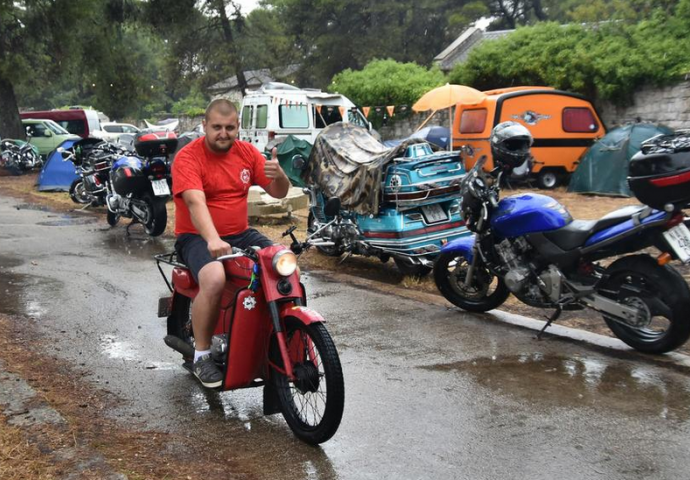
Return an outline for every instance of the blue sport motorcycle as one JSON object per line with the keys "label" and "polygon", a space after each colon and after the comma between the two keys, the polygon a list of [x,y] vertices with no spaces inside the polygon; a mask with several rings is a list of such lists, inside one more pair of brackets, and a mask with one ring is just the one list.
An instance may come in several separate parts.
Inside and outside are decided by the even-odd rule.
{"label": "blue sport motorcycle", "polygon": [[484,312],[499,307],[511,293],[528,306],[556,309],[539,335],[565,310],[589,308],[601,313],[605,322],[617,337],[636,350],[657,354],[668,352],[684,344],[690,336],[690,290],[684,279],[668,262],[677,258],[686,264],[690,261],[690,236],[682,209],[690,205],[690,138],[685,139],[685,151],[677,135],[651,138],[631,161],[629,183],[633,192],[645,205],[629,206],[616,210],[597,220],[574,220],[564,206],[548,196],[533,193],[515,195],[499,200],[501,176],[507,174],[506,170],[483,171],[486,157],[481,158],[463,180],[460,189],[462,214],[473,235],[455,240],[444,246],[434,265],[435,283],[445,298],[462,309],[474,312]]}

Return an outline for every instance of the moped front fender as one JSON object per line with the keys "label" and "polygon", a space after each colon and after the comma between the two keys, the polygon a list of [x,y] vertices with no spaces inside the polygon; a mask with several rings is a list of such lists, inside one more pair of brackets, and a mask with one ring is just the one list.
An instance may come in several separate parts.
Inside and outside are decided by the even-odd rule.
{"label": "moped front fender", "polygon": [[306,325],[309,325],[313,323],[321,323],[325,322],[324,318],[317,312],[304,306],[297,306],[288,304],[284,304],[280,310],[280,318],[283,319],[287,317],[294,317]]}
{"label": "moped front fender", "polygon": [[473,259],[473,251],[476,239],[476,235],[472,234],[472,235],[462,237],[448,243],[441,248],[441,253],[458,253],[461,255],[471,264]]}

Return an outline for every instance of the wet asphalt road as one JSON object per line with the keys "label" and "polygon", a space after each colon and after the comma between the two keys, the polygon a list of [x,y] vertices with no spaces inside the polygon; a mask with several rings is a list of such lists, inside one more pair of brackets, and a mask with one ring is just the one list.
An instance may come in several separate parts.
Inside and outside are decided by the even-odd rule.
{"label": "wet asphalt road", "polygon": [[123,424],[143,421],[151,431],[187,432],[190,439],[205,434],[216,440],[239,471],[255,478],[374,479],[674,479],[690,477],[690,377],[687,370],[671,368],[625,352],[616,354],[584,344],[552,338],[537,343],[533,332],[497,321],[491,315],[477,316],[335,282],[325,275],[303,274],[310,307],[322,313],[339,350],[345,374],[346,404],[344,419],[336,436],[318,449],[297,442],[280,416],[262,417],[260,388],[220,393],[205,391],[180,365],[180,356],[163,344],[164,320],[156,317],[157,299],[168,291],[150,256],[171,249],[170,240],[148,239],[138,227],[128,239],[123,228],[107,229],[104,219],[35,211],[8,198],[0,198],[0,292],[4,292],[0,312],[24,316],[55,336],[55,353],[90,373],[87,377],[124,400],[108,414]]}

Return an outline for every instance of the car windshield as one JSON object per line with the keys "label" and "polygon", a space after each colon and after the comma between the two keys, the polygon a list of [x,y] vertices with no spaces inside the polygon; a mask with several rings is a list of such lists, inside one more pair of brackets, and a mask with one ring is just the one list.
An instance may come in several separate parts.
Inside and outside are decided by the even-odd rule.
{"label": "car windshield", "polygon": [[46,121],[45,123],[48,128],[55,134],[60,135],[69,135],[69,132],[56,123],[52,121]]}

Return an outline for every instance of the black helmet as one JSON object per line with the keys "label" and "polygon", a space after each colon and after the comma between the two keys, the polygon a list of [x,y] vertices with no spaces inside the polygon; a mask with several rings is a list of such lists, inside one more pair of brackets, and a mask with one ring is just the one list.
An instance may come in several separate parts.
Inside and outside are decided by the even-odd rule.
{"label": "black helmet", "polygon": [[532,136],[529,130],[524,126],[519,123],[511,121],[506,121],[495,126],[490,137],[491,150],[495,166],[505,170],[510,171],[518,166],[523,165],[530,156],[530,148],[533,142]]}

